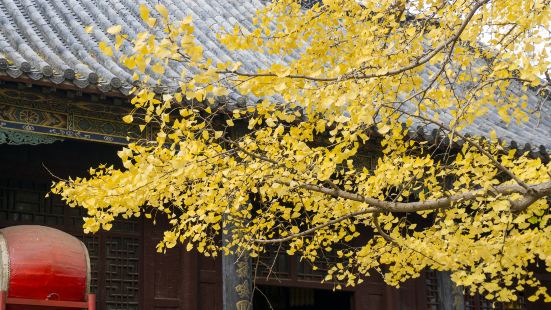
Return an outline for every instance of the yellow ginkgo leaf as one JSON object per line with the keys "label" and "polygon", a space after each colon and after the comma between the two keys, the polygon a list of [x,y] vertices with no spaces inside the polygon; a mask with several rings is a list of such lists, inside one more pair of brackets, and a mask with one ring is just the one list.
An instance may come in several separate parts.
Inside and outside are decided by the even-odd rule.
{"label": "yellow ginkgo leaf", "polygon": [[112,26],[107,29],[107,33],[112,34],[117,34],[121,32],[122,28],[122,26],[120,25],[116,25]]}
{"label": "yellow ginkgo leaf", "polygon": [[142,20],[146,21],[150,18],[149,17],[150,12],[148,7],[144,4],[140,4],[139,9],[140,16]]}
{"label": "yellow ginkgo leaf", "polygon": [[155,5],[155,8],[159,13],[162,16],[166,19],[168,19],[168,17],[169,13],[167,8],[163,5],[159,3]]}
{"label": "yellow ginkgo leaf", "polygon": [[113,52],[112,47],[105,42],[104,43],[103,41],[99,43],[99,48],[101,52],[107,56],[113,56]]}
{"label": "yellow ginkgo leaf", "polygon": [[132,123],[133,121],[133,116],[129,114],[130,115],[127,115],[122,118],[125,123]]}

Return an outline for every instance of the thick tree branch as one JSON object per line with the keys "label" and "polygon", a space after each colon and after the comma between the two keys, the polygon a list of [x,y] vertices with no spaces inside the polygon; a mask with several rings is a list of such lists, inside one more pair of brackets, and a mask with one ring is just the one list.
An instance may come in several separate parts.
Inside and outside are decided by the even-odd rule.
{"label": "thick tree branch", "polygon": [[[346,199],[369,204],[370,206],[358,211],[350,213],[327,222],[295,234],[289,235],[283,238],[271,239],[256,239],[252,240],[254,243],[265,244],[287,242],[293,239],[309,235],[320,229],[336,224],[347,219],[367,214],[377,214],[381,212],[416,212],[449,208],[453,203],[467,201],[472,201],[480,197],[485,197],[489,191],[483,190],[476,190],[437,199],[406,203],[402,202],[394,202],[384,201],[348,192],[338,189],[321,187],[321,186],[309,184],[299,184],[297,187],[329,195],[338,198]],[[522,198],[511,201],[511,210],[515,212],[521,211],[525,209],[537,200],[551,195],[551,180],[537,185],[529,185],[530,191],[527,192],[523,187],[517,184],[509,184],[497,186],[492,189],[492,193],[498,193],[502,195],[508,195],[516,193],[525,195]],[[278,183],[291,186],[290,182],[275,181]]]}
{"label": "thick tree branch", "polygon": [[[332,188],[328,188],[312,184],[302,184],[298,183],[297,187],[333,196],[334,197],[365,203],[381,211],[394,212],[415,212],[448,208],[454,203],[464,201],[471,201],[488,194],[488,190],[480,189],[435,199],[413,202],[391,202],[363,196],[359,194]],[[551,195],[551,180],[537,185],[528,185],[529,191],[517,184],[507,184],[496,186],[491,191],[503,195],[508,195],[516,193],[523,195],[523,198],[511,202],[513,211],[521,211],[538,199]],[[290,186],[290,182],[275,181],[275,182]],[[370,213],[376,211],[370,208],[363,213]]]}

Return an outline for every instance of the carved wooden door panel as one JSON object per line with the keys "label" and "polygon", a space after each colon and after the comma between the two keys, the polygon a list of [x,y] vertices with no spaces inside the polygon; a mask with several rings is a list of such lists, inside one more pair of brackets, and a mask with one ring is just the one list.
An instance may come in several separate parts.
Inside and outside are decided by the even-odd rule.
{"label": "carved wooden door panel", "polygon": [[182,257],[181,252],[178,248],[174,249],[169,249],[166,254],[156,253],[156,246],[162,236],[162,229],[158,226],[154,226],[150,223],[144,224],[144,292],[144,309],[152,310],[157,309],[180,309],[182,305],[181,295],[183,287],[181,280],[182,269],[181,271]]}
{"label": "carved wooden door panel", "polygon": [[160,310],[182,309],[189,310],[215,310],[222,309],[221,296],[221,268],[220,261],[205,257],[194,252],[187,252],[181,244],[163,253],[156,253],[156,247],[167,224],[158,218],[156,226],[148,222],[144,224],[144,294],[143,309]]}
{"label": "carved wooden door panel", "polygon": [[103,234],[95,236],[80,236],[81,240],[85,243],[88,249],[90,257],[92,274],[91,291],[97,294],[97,309],[114,310],[124,309],[133,310],[140,309],[140,270],[141,252],[140,239],[132,236],[125,236],[123,235],[113,236]]}

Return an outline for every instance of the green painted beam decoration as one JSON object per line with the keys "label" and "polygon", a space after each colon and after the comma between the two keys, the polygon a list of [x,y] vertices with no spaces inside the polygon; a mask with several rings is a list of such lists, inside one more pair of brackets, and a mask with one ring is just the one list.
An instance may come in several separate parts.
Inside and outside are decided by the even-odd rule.
{"label": "green painted beam decoration", "polygon": [[28,145],[51,144],[60,141],[64,141],[64,138],[53,136],[41,134],[37,134],[29,132],[20,131],[5,129],[0,128],[0,144],[17,145]]}
{"label": "green painted beam decoration", "polygon": [[140,133],[139,126],[124,123],[121,118],[129,112],[129,107],[117,106],[83,101],[79,99],[72,100],[53,95],[15,89],[0,89],[0,129],[5,129],[25,132],[40,135],[44,135],[92,141],[116,144],[128,144],[128,137],[135,139],[147,139],[151,134],[149,128]]}

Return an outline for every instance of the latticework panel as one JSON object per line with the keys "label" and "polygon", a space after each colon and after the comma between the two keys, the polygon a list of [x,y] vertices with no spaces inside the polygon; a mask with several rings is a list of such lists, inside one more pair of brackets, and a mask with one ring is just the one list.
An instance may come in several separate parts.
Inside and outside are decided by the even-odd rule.
{"label": "latticework panel", "polygon": [[105,249],[106,253],[105,260],[105,297],[107,309],[138,309],[139,297],[139,255],[140,245],[138,239],[125,237],[111,237],[106,239]]}
{"label": "latticework panel", "polygon": [[517,301],[504,304],[503,309],[506,310],[523,310],[527,309],[526,300],[525,301],[524,297],[520,296]]}
{"label": "latticework panel", "polygon": [[90,292],[96,294],[97,294],[98,290],[98,275],[99,261],[100,257],[99,256],[99,239],[95,236],[91,235],[88,235],[80,237],[81,240],[86,246],[89,254],[91,271]]}
{"label": "latticework panel", "polygon": [[[255,268],[256,266],[255,275],[258,279],[267,280],[289,280],[301,282],[314,282],[318,284],[325,278],[329,269],[340,261],[335,251],[329,252],[324,252],[321,258],[314,263],[304,259],[301,260],[297,255],[292,256],[286,255],[286,248],[275,245],[268,248],[268,251],[259,255],[258,261],[252,263]],[[328,283],[332,283],[330,280]]]}
{"label": "latticework panel", "polygon": [[20,182],[4,180],[0,180],[0,220],[5,221],[37,224],[49,226],[62,226],[64,223],[64,205],[60,200],[53,197],[45,197],[47,192],[48,188],[43,185],[30,182]]}
{"label": "latticework panel", "polygon": [[[502,303],[490,301],[478,294],[472,295],[470,295],[467,291],[464,296],[464,310],[526,310],[526,304],[524,298],[519,297],[517,301],[508,303]],[[441,302],[439,294],[438,272],[431,270],[426,270],[424,274],[425,282],[426,301],[427,309],[432,310],[441,310]]]}
{"label": "latticework panel", "polygon": [[495,302],[490,301],[478,294],[472,296],[468,294],[464,297],[465,310],[527,310],[525,299],[521,296],[514,302],[503,303]]}
{"label": "latticework panel", "polygon": [[439,310],[439,302],[438,283],[437,272],[433,270],[426,270],[424,274],[425,276],[425,286],[426,294],[427,310]]}
{"label": "latticework panel", "polygon": [[477,298],[474,297],[476,296],[465,295],[464,298],[464,304],[465,310],[473,310],[477,309]]}
{"label": "latticework panel", "polygon": [[297,270],[297,275],[298,279],[305,281],[319,281],[323,280],[326,274],[328,269],[327,264],[321,263],[323,264],[316,264],[314,268],[311,262],[306,260],[298,261]]}
{"label": "latticework panel", "polygon": [[284,249],[274,245],[269,247],[267,251],[259,255],[257,267],[256,272],[256,276],[260,278],[271,279],[288,279],[290,276],[290,262],[289,264],[290,257],[286,253]]}
{"label": "latticework panel", "polygon": [[321,258],[314,264],[307,260],[303,260],[298,262],[297,271],[297,279],[305,281],[314,281],[319,282],[323,280],[327,274],[328,270],[335,264],[340,261],[341,261],[338,257],[335,250],[331,252],[324,252]]}

